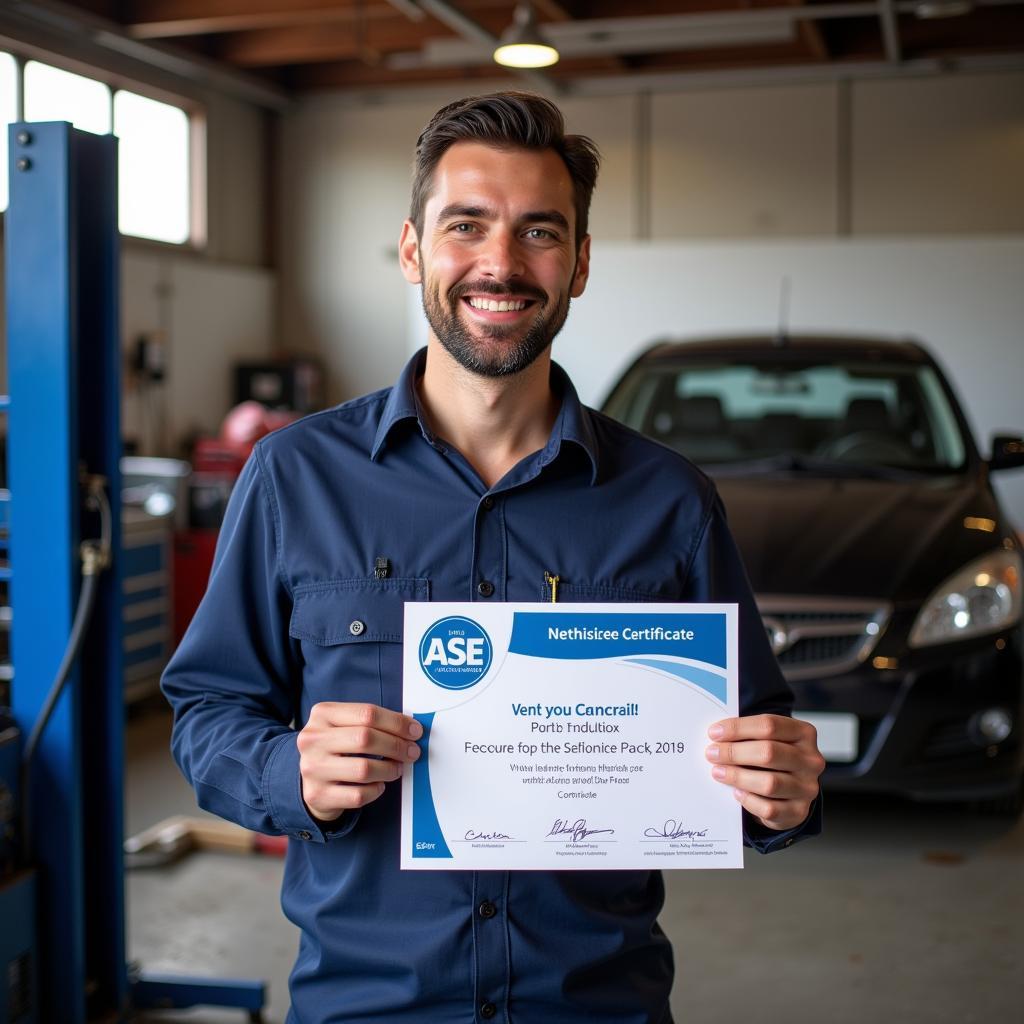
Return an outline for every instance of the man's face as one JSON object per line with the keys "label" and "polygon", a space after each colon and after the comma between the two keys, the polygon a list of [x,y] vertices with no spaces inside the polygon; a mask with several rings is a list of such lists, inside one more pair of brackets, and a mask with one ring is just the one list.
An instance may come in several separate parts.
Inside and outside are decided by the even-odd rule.
{"label": "man's face", "polygon": [[422,239],[407,221],[399,244],[403,273],[410,282],[423,284],[423,306],[434,336],[463,367],[482,376],[496,377],[519,373],[545,351],[566,320],[570,299],[583,293],[589,268],[589,237],[583,240],[577,255],[572,181],[564,164],[556,152],[495,148],[475,143],[457,143],[448,149],[435,169],[432,191],[425,205]]}

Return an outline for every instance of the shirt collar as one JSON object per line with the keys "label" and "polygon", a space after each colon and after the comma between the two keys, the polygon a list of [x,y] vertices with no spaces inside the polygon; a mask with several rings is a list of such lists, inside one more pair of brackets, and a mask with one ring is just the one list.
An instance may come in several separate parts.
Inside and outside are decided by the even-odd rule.
{"label": "shirt collar", "polygon": [[398,423],[412,419],[417,420],[427,440],[433,443],[434,439],[426,427],[425,419],[421,414],[415,383],[424,370],[427,351],[425,347],[420,349],[404,367],[397,381],[390,392],[380,419],[370,454],[372,460],[377,462],[389,437]]}
{"label": "shirt collar", "polygon": [[[548,442],[539,454],[541,468],[558,458],[564,441],[573,443],[585,452],[591,464],[591,485],[598,481],[599,463],[598,448],[593,427],[591,411],[582,405],[573,384],[564,370],[557,363],[551,362],[551,385],[555,393],[562,395],[562,405]],[[427,349],[422,347],[407,363],[390,393],[381,416],[370,454],[371,460],[378,460],[395,427],[400,423],[412,419],[416,420],[424,438],[433,445],[438,443],[426,423],[417,393],[416,382],[424,371]]]}

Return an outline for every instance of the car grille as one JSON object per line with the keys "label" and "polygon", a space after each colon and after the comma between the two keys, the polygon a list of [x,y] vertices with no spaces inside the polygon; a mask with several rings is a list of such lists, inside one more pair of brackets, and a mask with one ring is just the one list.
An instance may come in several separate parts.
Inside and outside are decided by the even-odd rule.
{"label": "car grille", "polygon": [[884,631],[891,614],[891,606],[883,602],[839,599],[785,597],[765,595],[758,597],[758,604],[772,648],[786,677],[793,680],[838,674],[853,669],[870,655]]}
{"label": "car grille", "polygon": [[928,760],[936,760],[978,753],[979,745],[971,740],[967,721],[959,720],[934,726],[929,733],[922,748],[922,757]]}

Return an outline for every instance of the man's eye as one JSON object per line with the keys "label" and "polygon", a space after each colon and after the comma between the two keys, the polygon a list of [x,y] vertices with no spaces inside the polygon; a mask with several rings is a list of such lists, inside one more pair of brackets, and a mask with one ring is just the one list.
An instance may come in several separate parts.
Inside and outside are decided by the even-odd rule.
{"label": "man's eye", "polygon": [[451,230],[458,233],[468,234],[476,230],[475,225],[468,223],[459,223],[452,226]]}
{"label": "man's eye", "polygon": [[545,240],[554,239],[557,237],[550,230],[541,228],[532,228],[527,231],[527,237],[536,240]]}

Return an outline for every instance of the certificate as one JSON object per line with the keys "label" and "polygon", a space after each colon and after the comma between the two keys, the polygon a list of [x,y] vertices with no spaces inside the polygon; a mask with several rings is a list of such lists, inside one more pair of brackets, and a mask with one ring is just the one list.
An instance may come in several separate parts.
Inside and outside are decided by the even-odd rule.
{"label": "certificate", "polygon": [[738,714],[736,605],[624,604],[409,603],[405,605],[403,708],[423,725],[420,759],[405,769],[402,794],[401,867],[409,870],[742,868],[741,808],[729,788],[713,779],[704,752],[711,723]]}

